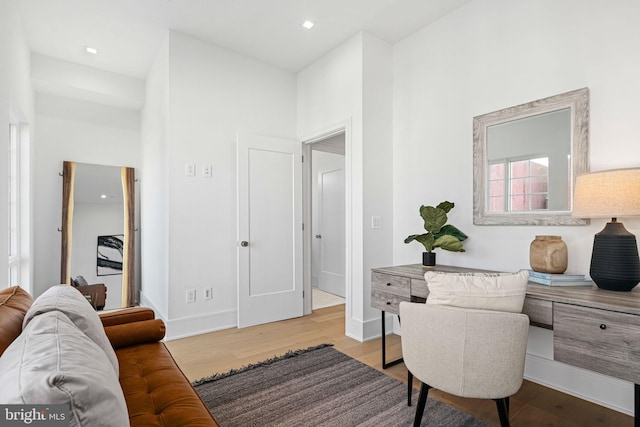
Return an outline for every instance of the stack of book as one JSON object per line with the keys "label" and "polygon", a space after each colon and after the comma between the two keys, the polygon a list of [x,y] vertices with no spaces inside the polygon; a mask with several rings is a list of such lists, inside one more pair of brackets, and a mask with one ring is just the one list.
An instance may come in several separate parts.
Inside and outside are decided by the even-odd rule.
{"label": "stack of book", "polygon": [[593,281],[585,277],[585,275],[569,273],[559,274],[554,274],[537,272],[529,269],[529,281],[549,286],[593,286]]}

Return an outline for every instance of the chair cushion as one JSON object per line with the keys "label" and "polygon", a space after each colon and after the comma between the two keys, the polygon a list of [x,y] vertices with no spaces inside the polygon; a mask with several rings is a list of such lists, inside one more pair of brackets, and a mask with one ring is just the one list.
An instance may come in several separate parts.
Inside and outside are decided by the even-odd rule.
{"label": "chair cushion", "polygon": [[61,312],[51,311],[37,316],[30,321],[24,331],[7,349],[0,359],[0,402],[7,404],[70,404],[70,426],[88,426],[95,425],[121,427],[129,425],[128,413],[124,397],[117,376],[103,350],[98,346]]}
{"label": "chair cushion", "polygon": [[23,328],[26,328],[30,322],[42,314],[53,311],[58,311],[64,313],[73,323],[102,349],[110,362],[117,376],[119,372],[118,361],[112,346],[107,337],[99,317],[89,302],[73,287],[69,285],[56,285],[51,287],[36,299],[26,314],[23,323]]}
{"label": "chair cushion", "polygon": [[427,304],[441,305],[518,313],[522,312],[529,275],[528,271],[522,270],[516,273],[450,273],[434,271],[427,271],[424,276],[429,290]]}
{"label": "chair cushion", "polygon": [[0,290],[0,355],[2,355],[8,346],[19,336],[22,331],[22,324],[25,315],[33,301],[31,295],[18,286]]}

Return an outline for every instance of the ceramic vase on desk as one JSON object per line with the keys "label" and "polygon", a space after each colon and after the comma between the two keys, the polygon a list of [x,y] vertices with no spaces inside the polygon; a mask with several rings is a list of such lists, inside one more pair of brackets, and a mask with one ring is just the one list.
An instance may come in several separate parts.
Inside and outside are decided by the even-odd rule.
{"label": "ceramic vase on desk", "polygon": [[568,255],[567,246],[560,236],[542,236],[536,236],[530,245],[530,265],[533,271],[555,274],[561,274],[566,271],[568,263]]}

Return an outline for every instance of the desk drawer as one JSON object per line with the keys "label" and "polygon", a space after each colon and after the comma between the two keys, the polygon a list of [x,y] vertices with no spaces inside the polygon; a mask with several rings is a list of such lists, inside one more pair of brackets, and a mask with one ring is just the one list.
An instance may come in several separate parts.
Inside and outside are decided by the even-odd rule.
{"label": "desk drawer", "polygon": [[372,272],[371,285],[372,292],[376,292],[396,295],[403,298],[410,299],[411,291],[410,278],[406,277],[391,275],[382,273]]}
{"label": "desk drawer", "polygon": [[399,303],[403,301],[410,301],[410,298],[401,296],[386,292],[382,292],[374,290],[371,296],[371,303],[372,307],[389,313],[395,314],[399,314]]}
{"label": "desk drawer", "polygon": [[636,383],[640,383],[640,316],[561,303],[553,303],[554,329],[554,359],[569,364]]}
{"label": "desk drawer", "polygon": [[530,322],[533,325],[549,329],[553,329],[553,305],[552,301],[544,300],[530,297],[526,297],[524,302],[523,313],[529,316]]}
{"label": "desk drawer", "polygon": [[427,282],[424,280],[411,278],[411,295],[417,297],[426,299],[429,293]]}

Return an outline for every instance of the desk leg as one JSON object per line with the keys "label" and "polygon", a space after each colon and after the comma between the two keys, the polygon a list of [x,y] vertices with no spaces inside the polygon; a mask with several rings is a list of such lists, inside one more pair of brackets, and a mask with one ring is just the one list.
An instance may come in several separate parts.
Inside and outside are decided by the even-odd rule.
{"label": "desk leg", "polygon": [[635,385],[634,383],[634,426],[636,427],[640,427],[640,385],[636,383]]}
{"label": "desk leg", "polygon": [[382,311],[382,369],[386,369],[389,367],[397,364],[403,362],[403,358],[402,357],[398,359],[391,361],[387,363],[386,360],[386,332],[385,317],[385,313],[386,312]]}

